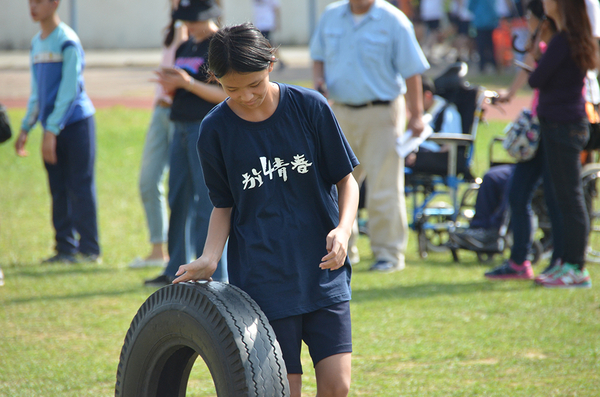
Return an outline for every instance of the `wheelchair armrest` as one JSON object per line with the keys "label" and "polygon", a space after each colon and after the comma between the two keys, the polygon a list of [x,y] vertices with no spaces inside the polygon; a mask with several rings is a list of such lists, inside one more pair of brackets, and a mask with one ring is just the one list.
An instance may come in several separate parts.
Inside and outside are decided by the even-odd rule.
{"label": "wheelchair armrest", "polygon": [[449,144],[459,146],[466,146],[471,145],[474,141],[473,137],[470,135],[459,133],[445,133],[435,133],[429,136],[428,140],[441,144]]}

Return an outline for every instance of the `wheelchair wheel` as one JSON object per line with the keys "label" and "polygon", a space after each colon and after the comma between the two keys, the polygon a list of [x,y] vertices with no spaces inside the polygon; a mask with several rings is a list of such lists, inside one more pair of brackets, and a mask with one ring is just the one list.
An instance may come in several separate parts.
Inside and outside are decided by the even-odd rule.
{"label": "wheelchair wheel", "polygon": [[537,264],[541,258],[544,253],[544,248],[542,244],[539,240],[533,240],[531,250],[527,258],[530,262],[533,265]]}
{"label": "wheelchair wheel", "polygon": [[477,257],[480,263],[485,264],[490,264],[493,260],[496,253],[484,252],[477,252]]}
{"label": "wheelchair wheel", "polygon": [[587,164],[582,171],[582,183],[585,201],[590,221],[590,231],[586,257],[586,261],[594,263],[600,263],[600,200],[599,198],[597,182],[600,177],[600,164]]}
{"label": "wheelchair wheel", "polygon": [[475,214],[475,205],[480,184],[476,183],[471,183],[468,187],[463,194],[460,205],[456,220],[456,228],[464,227],[468,227]]}
{"label": "wheelchair wheel", "polygon": [[447,244],[449,240],[449,230],[453,225],[452,217],[453,209],[449,204],[442,202],[436,202],[425,209],[424,213],[417,223],[416,229],[418,237],[418,248],[421,258],[426,258],[429,252],[445,252],[449,250]]}

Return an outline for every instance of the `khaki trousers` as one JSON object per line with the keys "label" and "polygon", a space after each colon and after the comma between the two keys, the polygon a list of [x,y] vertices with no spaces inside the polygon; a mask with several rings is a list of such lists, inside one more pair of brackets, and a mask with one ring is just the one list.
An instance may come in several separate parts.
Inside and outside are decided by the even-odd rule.
{"label": "khaki trousers", "polygon": [[[404,188],[404,159],[400,157],[396,151],[396,139],[403,134],[406,123],[406,110],[404,97],[400,96],[389,105],[378,105],[355,108],[333,103],[332,108],[350,145],[361,164],[355,168],[353,175],[360,184],[368,177],[366,204],[369,218],[368,223],[371,246],[375,259],[390,261],[404,268],[404,254],[406,250],[408,238],[408,228]],[[355,244],[357,233],[353,233],[350,244]]]}

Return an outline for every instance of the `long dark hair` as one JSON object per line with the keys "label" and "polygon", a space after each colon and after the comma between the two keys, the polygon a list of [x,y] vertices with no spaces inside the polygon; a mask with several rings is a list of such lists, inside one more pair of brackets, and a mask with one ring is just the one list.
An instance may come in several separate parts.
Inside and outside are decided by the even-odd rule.
{"label": "long dark hair", "polygon": [[576,63],[583,71],[597,68],[600,62],[598,43],[592,34],[590,21],[587,12],[584,0],[556,0],[564,23],[564,30],[566,31],[571,50],[572,55]]}
{"label": "long dark hair", "polygon": [[172,44],[174,40],[175,30],[175,24],[176,22],[172,17],[170,23],[165,29],[165,37],[163,43],[164,47],[168,47]]}
{"label": "long dark hair", "polygon": [[277,61],[273,57],[275,50],[269,42],[253,24],[249,23],[224,27],[214,34],[209,45],[208,58],[208,63],[209,69],[216,78],[220,78],[232,71],[239,73],[248,73],[260,71],[267,69],[271,63]]}

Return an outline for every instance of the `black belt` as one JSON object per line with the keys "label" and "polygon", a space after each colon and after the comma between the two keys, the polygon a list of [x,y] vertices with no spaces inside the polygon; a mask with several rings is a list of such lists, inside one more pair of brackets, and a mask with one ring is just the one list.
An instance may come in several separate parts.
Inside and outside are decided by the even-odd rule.
{"label": "black belt", "polygon": [[368,102],[361,104],[356,104],[358,105],[352,104],[342,104],[342,105],[353,108],[361,108],[369,106],[384,105],[388,105],[392,102],[388,100],[375,100],[373,101]]}

